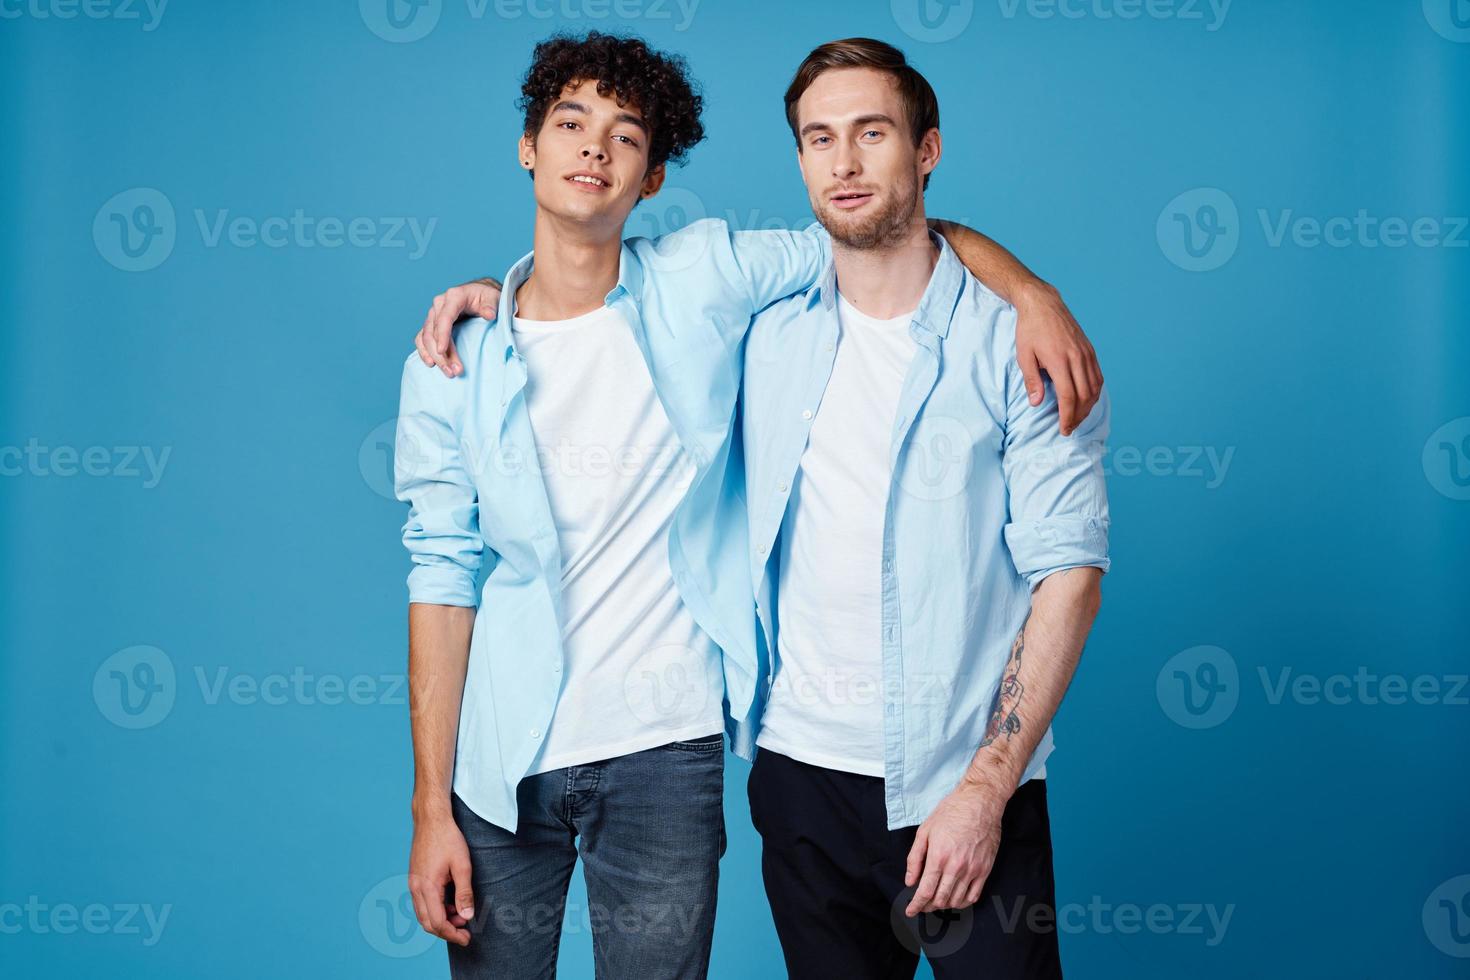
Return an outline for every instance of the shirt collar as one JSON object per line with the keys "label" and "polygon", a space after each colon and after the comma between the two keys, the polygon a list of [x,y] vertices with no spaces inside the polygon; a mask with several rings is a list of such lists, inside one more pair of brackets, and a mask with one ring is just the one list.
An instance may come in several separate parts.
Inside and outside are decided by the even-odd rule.
{"label": "shirt collar", "polygon": [[[927,233],[939,249],[939,257],[911,323],[920,330],[941,338],[946,336],[966,278],[966,270],[943,237],[931,230]],[[826,269],[808,294],[808,308],[818,303],[829,313],[835,309],[837,293],[835,261],[829,261]]]}
{"label": "shirt collar", "polygon": [[[515,353],[511,330],[515,309],[515,297],[518,289],[530,276],[534,263],[534,252],[525,255],[514,264],[507,273],[502,286],[495,329],[504,345],[504,356],[508,361]],[[621,245],[618,282],[605,298],[606,305],[611,305],[620,297],[624,295],[635,297],[641,294],[643,278],[641,262],[624,241]]]}

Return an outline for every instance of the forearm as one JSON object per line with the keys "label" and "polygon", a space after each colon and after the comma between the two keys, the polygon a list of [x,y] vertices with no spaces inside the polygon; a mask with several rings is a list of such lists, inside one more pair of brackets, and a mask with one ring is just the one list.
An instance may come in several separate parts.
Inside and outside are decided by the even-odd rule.
{"label": "forearm", "polygon": [[1091,566],[1060,571],[1045,578],[1033,593],[1031,613],[1014,640],[983,738],[963,781],[1001,790],[1008,796],[1017,786],[1031,757],[1052,720],[1073,677],[1088,634],[1099,607],[1101,570]]}
{"label": "forearm", "polygon": [[476,609],[472,607],[411,603],[409,609],[410,650],[409,655],[410,712],[415,772],[413,811],[415,819],[448,815],[459,717]]}
{"label": "forearm", "polygon": [[979,280],[1006,302],[1019,308],[1036,290],[1051,289],[1008,250],[984,234],[960,224],[939,219],[930,219],[930,227],[944,237],[962,264]]}

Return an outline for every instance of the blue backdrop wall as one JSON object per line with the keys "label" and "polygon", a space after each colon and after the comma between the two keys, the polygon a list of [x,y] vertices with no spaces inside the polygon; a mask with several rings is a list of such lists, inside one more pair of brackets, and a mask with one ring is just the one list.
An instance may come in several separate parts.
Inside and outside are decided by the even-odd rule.
{"label": "blue backdrop wall", "polygon": [[[1101,617],[1060,717],[1050,775],[1064,959],[1072,976],[1464,976],[1470,968],[1467,598],[1470,594],[1470,5],[1463,0],[1268,2],[1258,0],[916,0],[792,4],[709,0],[382,0],[238,4],[197,0],[0,0],[5,149],[0,156],[0,254],[4,267],[0,456],[4,551],[0,674],[0,975],[20,977],[442,977],[444,951],[401,913],[410,827],[402,508],[387,488],[399,369],[432,293],[474,275],[501,272],[530,246],[532,203],[514,154],[516,87],[533,43],[557,27],[633,30],[686,55],[707,89],[709,139],[630,225],[641,234],[710,214],[749,228],[803,225],[809,213],[779,104],[785,82],[805,51],[831,37],[869,34],[900,44],[940,92],[946,153],[929,195],[930,211],[987,230],[1060,286],[1100,350],[1114,404],[1111,477],[1114,558]],[[782,973],[743,793],[747,766],[732,758],[714,977],[776,977]],[[592,976],[585,896],[577,882],[568,916],[562,975]]]}

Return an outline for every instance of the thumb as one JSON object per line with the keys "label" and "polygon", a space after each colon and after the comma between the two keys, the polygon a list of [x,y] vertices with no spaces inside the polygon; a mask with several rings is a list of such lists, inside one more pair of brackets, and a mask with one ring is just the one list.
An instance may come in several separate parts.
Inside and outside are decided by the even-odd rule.
{"label": "thumb", "polygon": [[905,887],[914,887],[920,879],[923,870],[928,841],[928,834],[927,827],[921,825],[918,830],[913,844],[908,855],[905,878]]}
{"label": "thumb", "polygon": [[1031,406],[1040,405],[1043,398],[1044,390],[1039,362],[1033,349],[1029,345],[1025,347],[1018,347],[1017,357],[1022,373]]}
{"label": "thumb", "polygon": [[454,862],[451,867],[451,872],[454,885],[454,906],[459,915],[467,921],[472,921],[474,917],[474,902],[471,881],[471,868],[468,860],[462,858]]}

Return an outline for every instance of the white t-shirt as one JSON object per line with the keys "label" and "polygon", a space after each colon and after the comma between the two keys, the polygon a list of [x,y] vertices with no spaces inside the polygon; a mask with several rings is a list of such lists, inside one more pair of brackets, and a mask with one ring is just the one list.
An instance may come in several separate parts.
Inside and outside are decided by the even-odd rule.
{"label": "white t-shirt", "polygon": [[891,479],[889,452],[899,398],[916,345],[910,334],[911,313],[883,321],[866,316],[838,295],[839,336],[832,372],[814,418],[781,531],[777,645],[779,664],[757,745],[812,765],[870,776],[884,776],[880,587],[884,517]]}
{"label": "white t-shirt", "polygon": [[531,774],[624,755],[672,742],[721,732],[723,677],[717,647],[698,626],[678,595],[668,560],[668,526],[695,473],[655,392],[647,366],[627,323],[607,306],[562,322],[513,319],[514,341],[528,368],[525,397],[563,560],[562,599],[566,678],[545,741]]}

